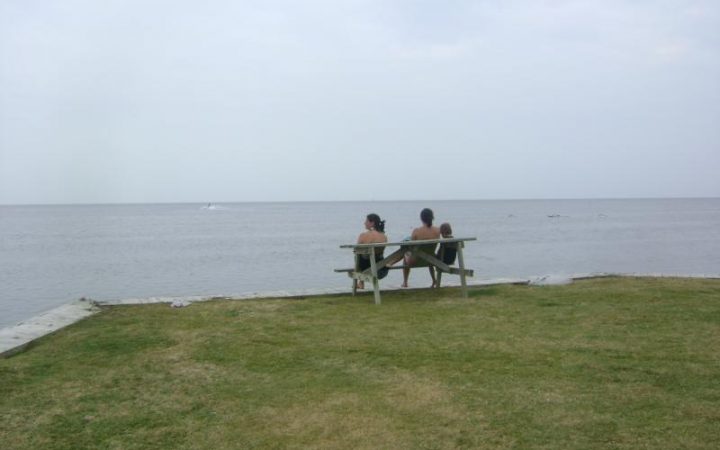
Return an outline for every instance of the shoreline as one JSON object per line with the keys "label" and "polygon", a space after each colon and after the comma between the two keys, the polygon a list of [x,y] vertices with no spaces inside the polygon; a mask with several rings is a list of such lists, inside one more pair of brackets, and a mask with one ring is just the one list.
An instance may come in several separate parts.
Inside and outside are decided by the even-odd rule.
{"label": "shoreline", "polygon": [[[137,305],[166,303],[173,307],[184,307],[193,303],[217,300],[247,300],[268,298],[290,298],[344,294],[351,294],[351,288],[341,288],[319,289],[311,289],[252,292],[243,294],[229,295],[131,298],[118,300],[100,301],[83,298],[55,308],[9,327],[0,328],[0,358],[9,357],[26,349],[31,343],[40,338],[51,334],[99,312],[103,306]],[[540,286],[568,284],[578,280],[613,277],[658,278],[681,278],[720,279],[720,274],[703,274],[689,275],[653,273],[587,273],[564,276],[550,275],[521,278],[500,278],[472,281],[467,282],[469,287],[488,286],[504,284],[524,284]],[[382,291],[429,289],[426,287],[402,288],[398,285],[384,285]],[[455,279],[443,287],[456,287],[460,285]]]}

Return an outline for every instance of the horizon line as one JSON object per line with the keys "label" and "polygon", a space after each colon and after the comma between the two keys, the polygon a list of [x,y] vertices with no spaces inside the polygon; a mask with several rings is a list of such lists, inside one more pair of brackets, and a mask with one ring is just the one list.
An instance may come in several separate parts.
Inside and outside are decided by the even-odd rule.
{"label": "horizon line", "polygon": [[655,197],[580,197],[526,198],[517,197],[513,198],[458,198],[452,199],[448,198],[442,199],[386,199],[380,200],[376,199],[332,200],[238,200],[216,201],[172,201],[124,202],[107,202],[103,203],[93,202],[59,203],[1,203],[0,207],[52,206],[121,206],[144,205],[175,205],[194,204],[201,205],[210,204],[214,205],[229,204],[250,204],[273,203],[279,204],[288,203],[370,203],[409,202],[451,202],[474,201],[555,201],[582,200],[687,200],[720,199],[720,197],[706,196],[690,196],[664,197],[659,196]]}

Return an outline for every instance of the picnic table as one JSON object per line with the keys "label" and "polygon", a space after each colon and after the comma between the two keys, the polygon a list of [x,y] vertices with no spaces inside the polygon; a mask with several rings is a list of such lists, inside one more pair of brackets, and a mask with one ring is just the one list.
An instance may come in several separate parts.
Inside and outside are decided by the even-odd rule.
{"label": "picnic table", "polygon": [[[445,238],[429,240],[410,240],[395,242],[360,244],[349,244],[341,245],[340,248],[349,248],[353,250],[355,257],[355,264],[354,268],[335,269],[335,272],[347,272],[349,277],[353,279],[352,294],[356,294],[358,281],[372,282],[376,305],[381,303],[379,287],[378,271],[384,268],[390,270],[403,268],[403,264],[395,266],[397,262],[402,261],[406,253],[420,263],[410,267],[434,267],[437,272],[437,286],[440,286],[442,273],[460,275],[462,294],[467,298],[467,290],[466,277],[474,275],[473,270],[466,269],[464,264],[463,251],[465,242],[477,240],[473,237],[469,238]],[[441,253],[448,243],[457,247],[457,258],[458,268],[451,267],[441,260],[443,255],[436,255],[435,248],[441,244]],[[375,260],[376,248],[395,247],[399,248],[379,261]],[[368,255],[370,267],[362,271],[358,270],[358,259],[362,255]]]}

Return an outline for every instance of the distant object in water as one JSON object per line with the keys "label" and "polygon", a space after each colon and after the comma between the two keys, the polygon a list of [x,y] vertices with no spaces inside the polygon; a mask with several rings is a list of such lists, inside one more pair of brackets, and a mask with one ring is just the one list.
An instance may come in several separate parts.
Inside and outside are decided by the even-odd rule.
{"label": "distant object in water", "polygon": [[552,215],[547,215],[548,218],[566,218],[571,216],[566,216],[558,214],[550,214]]}
{"label": "distant object in water", "polygon": [[227,210],[228,208],[220,206],[218,206],[212,203],[208,203],[207,205],[202,207],[201,209],[208,210]]}
{"label": "distant object in water", "polygon": [[604,219],[608,217],[608,216],[602,213],[599,213],[597,217],[601,219]]}

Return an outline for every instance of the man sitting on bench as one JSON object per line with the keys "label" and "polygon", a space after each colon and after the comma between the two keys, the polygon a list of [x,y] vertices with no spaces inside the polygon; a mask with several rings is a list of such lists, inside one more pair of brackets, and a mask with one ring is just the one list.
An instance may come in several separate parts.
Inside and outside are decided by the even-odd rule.
{"label": "man sitting on bench", "polygon": [[[433,210],[426,208],[421,211],[420,216],[423,226],[414,229],[409,240],[431,240],[440,238],[440,229],[431,225],[434,218]],[[408,280],[411,267],[422,265],[427,265],[423,259],[413,257],[408,254],[404,257],[403,278],[403,282],[402,287],[408,287]],[[436,244],[431,244],[419,250],[431,254],[435,253]],[[432,288],[436,283],[434,267],[428,266],[432,280]]]}

